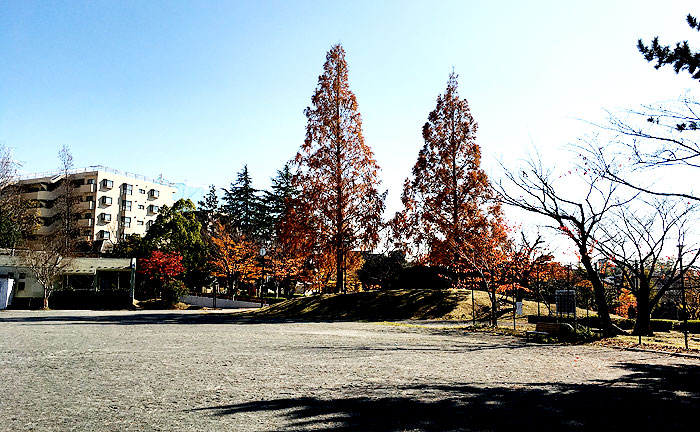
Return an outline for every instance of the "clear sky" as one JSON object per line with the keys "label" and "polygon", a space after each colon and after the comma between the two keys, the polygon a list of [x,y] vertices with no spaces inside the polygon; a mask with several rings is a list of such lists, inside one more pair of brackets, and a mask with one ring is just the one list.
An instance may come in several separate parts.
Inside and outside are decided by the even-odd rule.
{"label": "clear sky", "polygon": [[363,117],[365,138],[377,157],[392,214],[398,207],[401,184],[409,173],[422,144],[421,128],[453,68],[459,76],[460,94],[469,101],[479,128],[478,139],[484,154],[484,165],[493,179],[499,177],[496,160],[512,163],[534,146],[553,161],[562,165],[569,154],[558,150],[592,128],[580,119],[596,121],[604,117],[602,109],[632,108],[640,104],[672,99],[698,83],[668,70],[655,71],[638,53],[635,41],[659,35],[667,43],[699,37],[684,24],[687,13],[700,14],[700,4],[689,1],[363,1],[342,2],[324,1],[60,1],[0,0],[0,143],[12,149],[24,173],[56,170],[58,166],[57,152],[65,144],[71,149],[77,167],[99,165],[197,186],[207,185],[228,186],[246,163],[257,186],[265,189],[277,169],[294,156],[305,134],[304,108],[308,106],[329,47],[342,42],[350,69],[349,79]]}

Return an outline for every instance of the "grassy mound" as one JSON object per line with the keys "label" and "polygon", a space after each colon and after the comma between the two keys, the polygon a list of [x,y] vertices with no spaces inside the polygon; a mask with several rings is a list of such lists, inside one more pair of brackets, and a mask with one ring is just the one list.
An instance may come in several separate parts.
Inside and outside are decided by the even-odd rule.
{"label": "grassy mound", "polygon": [[[321,320],[366,320],[370,321],[387,320],[422,319],[465,321],[473,320],[471,291],[451,290],[391,290],[389,291],[375,291],[344,294],[335,294],[295,298],[260,309],[239,314],[249,317],[284,319]],[[474,295],[475,320],[489,320],[491,304],[488,293],[476,290]],[[513,312],[510,299],[501,298],[499,316],[504,317]],[[537,303],[525,300],[523,304],[524,315],[537,315]],[[540,310],[543,315],[549,314],[543,303]],[[585,309],[578,309],[579,317],[585,316]]]}
{"label": "grassy mound", "polygon": [[[296,298],[249,313],[250,316],[271,318],[371,320],[428,319],[468,320],[472,318],[471,301],[471,293],[451,290],[397,290],[395,291],[377,291],[346,294],[336,294]],[[482,292],[475,292],[475,302],[478,319],[486,317],[489,306],[488,295]]]}

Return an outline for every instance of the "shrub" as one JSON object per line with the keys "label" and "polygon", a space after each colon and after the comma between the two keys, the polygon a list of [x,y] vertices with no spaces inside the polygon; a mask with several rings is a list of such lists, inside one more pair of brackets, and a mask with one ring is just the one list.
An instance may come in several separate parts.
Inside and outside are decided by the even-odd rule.
{"label": "shrub", "polygon": [[635,320],[634,319],[624,318],[618,318],[612,320],[614,324],[624,330],[629,330],[633,329],[635,324]]}
{"label": "shrub", "polygon": [[398,283],[398,288],[403,289],[446,289],[452,286],[453,279],[450,271],[444,268],[439,267],[419,266],[413,266],[403,270],[399,276]]}
{"label": "shrub", "polygon": [[650,322],[650,327],[652,331],[670,331],[673,329],[675,321],[666,319],[651,319]]}
{"label": "shrub", "polygon": [[178,280],[173,280],[167,282],[163,284],[162,291],[162,300],[170,306],[172,306],[178,303],[181,296],[188,294],[188,290],[182,281]]}
{"label": "shrub", "polygon": [[[690,333],[696,334],[700,334],[700,320],[688,320],[687,323],[687,331]],[[675,328],[680,331],[684,331],[684,322],[681,321],[681,322],[676,325]]]}

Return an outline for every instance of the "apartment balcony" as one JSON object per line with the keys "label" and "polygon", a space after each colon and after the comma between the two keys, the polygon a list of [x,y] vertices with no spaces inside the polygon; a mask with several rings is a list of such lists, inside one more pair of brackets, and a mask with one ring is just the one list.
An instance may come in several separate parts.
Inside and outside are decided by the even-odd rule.
{"label": "apartment balcony", "polygon": [[78,208],[81,210],[91,210],[95,208],[95,202],[93,201],[85,201],[79,203]]}
{"label": "apartment balcony", "polygon": [[55,207],[51,208],[47,208],[41,207],[36,209],[36,215],[41,218],[45,218],[52,217],[57,214],[57,210]]}
{"label": "apartment balcony", "polygon": [[29,200],[43,200],[41,201],[51,200],[55,198],[55,193],[51,191],[36,191],[32,192],[22,193],[23,197]]}
{"label": "apartment balcony", "polygon": [[54,233],[57,229],[61,226],[60,221],[55,221],[54,223],[48,226],[44,225],[41,225],[38,229],[36,233],[37,234],[41,236],[42,235],[46,235]]}
{"label": "apartment balcony", "polygon": [[77,222],[78,227],[83,228],[87,227],[91,227],[94,225],[94,221],[91,217],[90,219],[79,219]]}
{"label": "apartment balcony", "polygon": [[96,184],[85,184],[78,187],[78,192],[83,194],[88,193],[92,193],[96,192]]}

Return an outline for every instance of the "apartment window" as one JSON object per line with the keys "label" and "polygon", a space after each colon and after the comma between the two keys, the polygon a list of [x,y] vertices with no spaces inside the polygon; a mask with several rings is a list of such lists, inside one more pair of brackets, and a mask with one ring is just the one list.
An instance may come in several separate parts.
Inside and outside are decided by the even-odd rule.
{"label": "apartment window", "polygon": [[103,179],[101,183],[101,186],[104,188],[109,189],[113,188],[113,180]]}
{"label": "apartment window", "polygon": [[92,178],[88,178],[86,182],[88,183],[86,184],[96,184],[96,179]]}
{"label": "apartment window", "polygon": [[17,285],[17,289],[20,291],[23,291],[25,288],[25,282],[23,281],[19,281]]}
{"label": "apartment window", "polygon": [[99,230],[98,237],[101,239],[110,239],[110,233],[107,231],[101,230],[100,232]]}
{"label": "apartment window", "polygon": [[103,222],[110,222],[111,220],[111,214],[103,213],[101,213],[100,216],[100,220]]}
{"label": "apartment window", "polygon": [[90,202],[94,201],[94,196],[90,195],[86,196],[85,195],[85,200],[86,202]]}
{"label": "apartment window", "polygon": [[146,227],[149,228],[153,225],[154,221],[150,220],[146,223]]}
{"label": "apartment window", "polygon": [[137,220],[137,225],[141,226],[144,225],[144,221],[140,220]]}
{"label": "apartment window", "polygon": [[111,197],[103,196],[101,199],[101,204],[106,205],[111,205],[112,203],[112,199]]}
{"label": "apartment window", "polygon": [[84,216],[85,219],[90,219],[92,218],[92,214],[90,213],[86,213]]}
{"label": "apartment window", "polygon": [[150,189],[152,190],[149,190],[149,197],[152,198],[158,198],[159,196],[159,191],[154,189]]}
{"label": "apartment window", "polygon": [[127,211],[131,211],[132,209],[132,201],[123,201],[122,204],[122,210]]}
{"label": "apartment window", "polygon": [[83,231],[83,236],[88,237],[90,237],[92,233],[91,232],[90,230],[87,230]]}
{"label": "apartment window", "polygon": [[122,186],[122,191],[124,195],[132,195],[133,191],[133,185],[124,183]]}
{"label": "apartment window", "polygon": [[149,205],[148,210],[148,212],[153,213],[158,213],[159,209],[159,206],[155,205]]}
{"label": "apartment window", "polygon": [[122,217],[121,219],[122,225],[123,227],[128,228],[131,226],[131,217]]}
{"label": "apartment window", "polygon": [[145,208],[145,206],[144,205],[140,205],[139,203],[138,208],[140,210],[144,210]]}
{"label": "apartment window", "polygon": [[139,189],[139,193],[142,194],[146,194],[146,190],[144,189]]}

